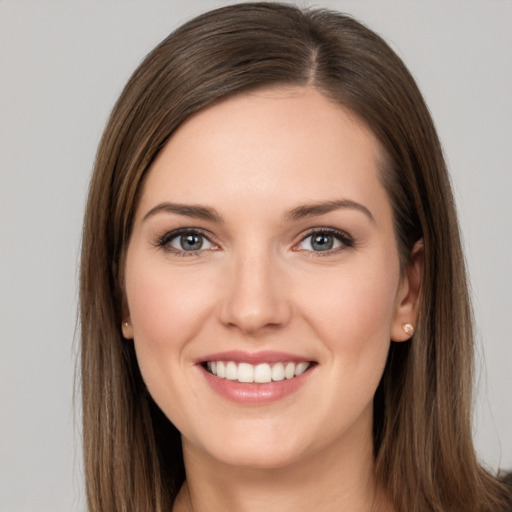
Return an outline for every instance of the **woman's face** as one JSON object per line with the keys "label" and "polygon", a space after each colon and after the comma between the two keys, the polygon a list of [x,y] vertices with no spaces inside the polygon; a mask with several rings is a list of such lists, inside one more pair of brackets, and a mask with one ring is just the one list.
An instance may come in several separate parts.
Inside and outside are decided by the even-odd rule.
{"label": "woman's face", "polygon": [[314,455],[366,448],[371,444],[372,400],[383,371],[391,339],[405,340],[402,324],[413,320],[410,280],[400,273],[390,202],[379,178],[380,146],[371,132],[355,117],[311,88],[267,89],[227,99],[193,116],[173,135],[152,166],[144,184],[127,252],[125,279],[127,301],[124,334],[133,339],[142,375],[154,400],[182,433],[185,450],[229,464],[250,467],[279,467]]}

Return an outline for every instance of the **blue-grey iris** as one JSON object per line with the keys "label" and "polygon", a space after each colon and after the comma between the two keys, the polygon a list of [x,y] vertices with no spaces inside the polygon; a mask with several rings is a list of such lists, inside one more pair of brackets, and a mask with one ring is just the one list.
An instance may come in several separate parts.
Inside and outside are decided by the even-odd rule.
{"label": "blue-grey iris", "polygon": [[320,233],[312,236],[311,244],[312,248],[316,251],[326,251],[332,249],[334,244],[334,240],[333,236]]}
{"label": "blue-grey iris", "polygon": [[193,251],[200,250],[203,244],[203,236],[196,234],[187,234],[181,236],[180,241],[182,248],[187,251]]}

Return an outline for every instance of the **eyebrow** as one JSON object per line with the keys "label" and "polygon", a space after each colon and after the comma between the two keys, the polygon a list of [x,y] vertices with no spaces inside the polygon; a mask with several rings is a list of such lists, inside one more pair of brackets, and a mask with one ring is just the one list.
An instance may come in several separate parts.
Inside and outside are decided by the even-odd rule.
{"label": "eyebrow", "polygon": [[302,205],[291,210],[285,217],[291,220],[295,220],[324,214],[341,209],[354,209],[361,212],[366,215],[373,224],[376,223],[375,219],[370,210],[363,205],[354,201],[346,199],[322,202],[307,205]]}
{"label": "eyebrow", "polygon": [[188,205],[168,202],[164,202],[159,204],[147,212],[143,218],[143,222],[149,218],[159,213],[171,213],[193,218],[207,220],[219,223],[224,222],[221,216],[215,209],[208,207],[196,205]]}
{"label": "eyebrow", "polygon": [[[290,220],[297,220],[309,217],[321,215],[340,209],[354,209],[361,212],[367,216],[372,223],[375,223],[375,219],[369,209],[363,205],[351,200],[344,199],[340,200],[328,201],[299,206],[293,209],[285,215],[285,219]],[[167,202],[163,202],[154,207],[146,213],[142,220],[143,222],[149,218],[159,213],[172,213],[192,218],[196,218],[210,221],[220,223],[224,222],[222,217],[214,208],[197,205],[191,205]]]}

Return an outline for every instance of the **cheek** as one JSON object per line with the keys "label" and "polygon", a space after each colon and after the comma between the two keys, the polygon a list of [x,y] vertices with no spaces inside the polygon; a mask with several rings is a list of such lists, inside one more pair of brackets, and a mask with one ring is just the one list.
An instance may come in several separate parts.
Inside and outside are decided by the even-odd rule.
{"label": "cheek", "polygon": [[395,306],[395,297],[399,279],[399,270],[398,259],[391,256],[365,260],[359,265],[348,266],[343,269],[333,269],[331,274],[326,274],[315,283],[315,293],[310,293],[310,299],[303,293],[304,314],[332,353],[339,356],[337,361],[354,369],[362,370],[366,367],[383,367],[390,344],[390,332]]}
{"label": "cheek", "polygon": [[181,274],[177,272],[170,273],[165,265],[146,265],[133,261],[133,272],[127,264],[126,288],[129,310],[136,338],[144,339],[148,343],[165,346],[173,342],[179,344],[181,339],[185,340],[193,336],[196,328],[200,325],[200,319],[209,302],[209,293],[204,285],[205,281],[197,273],[185,272]]}
{"label": "cheek", "polygon": [[[152,397],[169,418],[177,425],[183,424],[183,411],[187,410],[187,403],[191,401],[188,393],[192,393],[193,386],[183,380],[187,374],[186,370],[190,363],[190,359],[187,355],[193,347],[197,333],[205,323],[212,292],[204,286],[205,281],[200,272],[170,272],[167,263],[148,263],[148,257],[139,258],[134,250],[126,265],[126,294],[134,335],[134,343],[138,364],[145,383]],[[185,389],[187,393],[178,392]]]}
{"label": "cheek", "polygon": [[166,262],[152,262],[147,256],[143,258],[133,251],[126,263],[126,294],[134,335],[134,344],[141,373],[153,397],[165,411],[168,407],[163,403],[175,394],[170,390],[179,383],[178,377],[190,362],[187,355],[193,346],[193,341],[204,323],[211,300],[211,291],[203,284],[206,282],[200,272],[170,272]]}

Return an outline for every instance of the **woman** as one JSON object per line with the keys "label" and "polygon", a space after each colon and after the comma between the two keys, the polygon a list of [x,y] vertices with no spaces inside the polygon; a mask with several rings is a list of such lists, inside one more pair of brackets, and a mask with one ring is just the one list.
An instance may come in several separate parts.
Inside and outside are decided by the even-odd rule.
{"label": "woman", "polygon": [[473,341],[469,300],[453,199],[438,139],[423,99],[404,65],[380,37],[349,17],[323,10],[303,12],[289,5],[252,3],[232,6],[207,13],[182,26],[152,51],[132,76],[115,107],[100,145],[85,218],[81,276],[82,368],[86,483],[90,510],[184,511],[247,510],[475,511],[507,510],[507,488],[478,464],[471,439],[470,418]]}

